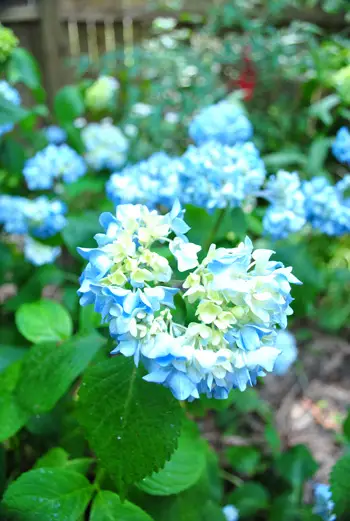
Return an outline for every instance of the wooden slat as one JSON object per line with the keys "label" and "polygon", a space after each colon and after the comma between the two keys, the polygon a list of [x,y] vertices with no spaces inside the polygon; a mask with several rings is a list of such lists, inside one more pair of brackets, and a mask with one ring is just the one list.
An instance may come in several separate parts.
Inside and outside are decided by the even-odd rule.
{"label": "wooden slat", "polygon": [[10,7],[0,8],[0,22],[4,23],[27,22],[39,21],[39,11],[37,6],[33,5],[27,5],[29,6]]}

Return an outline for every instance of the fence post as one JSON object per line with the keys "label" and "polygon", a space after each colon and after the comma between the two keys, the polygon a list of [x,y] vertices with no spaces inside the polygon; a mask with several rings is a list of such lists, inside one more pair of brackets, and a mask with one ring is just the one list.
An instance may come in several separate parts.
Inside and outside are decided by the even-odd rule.
{"label": "fence post", "polygon": [[38,0],[38,4],[40,20],[40,29],[43,55],[45,67],[44,72],[47,87],[48,101],[49,105],[52,107],[55,94],[63,83],[63,70],[60,53],[62,46],[62,40],[60,20],[60,0]]}

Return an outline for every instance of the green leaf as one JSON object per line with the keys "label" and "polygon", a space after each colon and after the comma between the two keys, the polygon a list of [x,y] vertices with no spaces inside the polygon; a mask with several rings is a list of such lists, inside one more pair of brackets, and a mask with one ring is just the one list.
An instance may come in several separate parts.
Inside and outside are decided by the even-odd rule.
{"label": "green leaf", "polygon": [[21,82],[31,89],[37,89],[41,84],[40,72],[37,64],[32,55],[22,47],[17,47],[13,52],[8,66],[7,73],[9,82],[14,84],[20,82]]}
{"label": "green leaf", "polygon": [[65,467],[69,470],[77,472],[86,475],[94,461],[94,459],[92,458],[74,458],[76,459],[69,460],[66,465]]}
{"label": "green leaf", "polygon": [[278,430],[277,429],[272,423],[268,423],[265,427],[264,433],[265,437],[266,440],[271,450],[274,455],[278,455],[281,451],[281,445],[282,445]]}
{"label": "green leaf", "polygon": [[331,113],[332,109],[340,103],[340,97],[335,94],[331,94],[313,104],[312,104],[309,110],[311,116],[318,118],[320,120],[327,126],[331,125],[334,119]]}
{"label": "green leaf", "polygon": [[68,341],[58,346],[52,343],[38,344],[33,346],[23,361],[21,377],[16,392],[20,404],[34,414],[38,414],[49,411],[55,404],[68,390],[74,381],[86,368],[101,346],[105,343],[105,339],[96,333],[92,333],[88,335],[82,336],[77,335]]}
{"label": "green leaf", "polygon": [[69,314],[63,306],[57,302],[43,299],[39,301],[21,305],[16,314],[16,325],[23,336],[28,340],[34,343],[47,342],[59,342],[67,339],[71,336],[73,327],[72,320]]}
{"label": "green leaf", "polygon": [[57,94],[54,101],[54,108],[55,114],[59,123],[63,124],[67,123],[71,123],[74,119],[78,117],[84,113],[84,103],[83,98],[78,87],[74,85],[67,85],[60,90]]}
{"label": "green leaf", "polygon": [[0,125],[9,124],[14,124],[20,121],[25,117],[26,117],[28,112],[25,109],[10,102],[2,95],[0,93]]}
{"label": "green leaf", "polygon": [[26,354],[28,350],[27,348],[11,346],[1,345],[0,348],[0,373],[6,369],[10,365],[14,362],[21,359]]}
{"label": "green leaf", "polygon": [[182,416],[179,404],[172,396],[170,391],[161,386],[145,382],[142,378],[141,369],[134,366],[133,360],[118,356],[93,366],[85,373],[79,396],[79,419],[86,432],[89,443],[103,465],[114,478],[120,491],[126,485],[139,481],[148,475],[162,468],[176,448]]}
{"label": "green leaf", "polygon": [[122,502],[117,494],[109,491],[100,491],[94,499],[90,516],[90,521],[152,521],[151,517],[139,507],[127,501]]}
{"label": "green leaf", "polygon": [[6,516],[10,516],[11,521],[79,521],[92,497],[93,488],[85,477],[77,473],[63,469],[45,469],[41,468],[24,473],[15,481],[10,484],[4,496],[3,505],[3,510]]}
{"label": "green leaf", "polygon": [[64,241],[71,254],[81,259],[81,256],[77,253],[76,249],[78,246],[83,247],[92,247],[96,246],[93,236],[102,230],[99,224],[99,212],[84,212],[84,214],[79,216],[72,216],[68,218],[67,224],[62,233]]}
{"label": "green leaf", "polygon": [[4,441],[12,436],[25,425],[29,418],[28,412],[24,411],[18,402],[14,394],[14,389],[15,389],[20,377],[21,365],[21,361],[18,361],[7,367],[1,374],[0,385],[0,442]]}
{"label": "green leaf", "polygon": [[94,307],[92,303],[91,305],[85,306],[81,306],[79,314],[79,330],[82,332],[88,332],[97,328],[101,326],[101,315],[94,311]]}
{"label": "green leaf", "polygon": [[268,169],[278,170],[280,168],[285,168],[289,166],[297,166],[304,167],[307,161],[305,155],[295,150],[286,150],[284,151],[278,152],[270,154],[264,156],[263,159]]}
{"label": "green leaf", "polygon": [[148,494],[159,496],[165,496],[173,494],[177,494],[193,486],[199,479],[203,472],[206,462],[206,445],[200,438],[197,430],[193,425],[189,424],[183,429],[178,443],[178,447],[171,458],[159,472],[143,479],[137,486]]}
{"label": "green leaf", "polygon": [[36,461],[34,468],[47,468],[60,467],[64,467],[68,461],[69,454],[63,449],[59,447],[55,447],[49,450],[49,451]]}
{"label": "green leaf", "polygon": [[315,138],[312,143],[309,150],[307,165],[307,170],[310,176],[320,175],[320,173],[324,167],[325,162],[328,154],[329,148],[332,142],[332,139],[321,136]]}
{"label": "green leaf", "polygon": [[[349,443],[350,441],[350,410],[348,410],[348,413],[346,418],[343,423],[343,432]],[[0,352],[1,354],[1,350]],[[1,357],[0,359],[1,361]]]}
{"label": "green leaf", "polygon": [[258,467],[261,460],[261,456],[260,452],[253,447],[246,447],[231,447],[226,450],[226,455],[233,468],[238,472],[250,476],[256,473]]}
{"label": "green leaf", "polygon": [[296,445],[286,452],[282,454],[276,461],[276,467],[279,473],[285,480],[289,482],[293,489],[295,498],[299,498],[301,494],[304,482],[312,477],[317,469],[318,466],[308,448],[303,445]]}
{"label": "green leaf", "polygon": [[241,516],[250,516],[258,512],[267,508],[269,504],[269,496],[267,490],[259,483],[251,481],[252,482],[246,482],[240,487],[235,489],[233,493],[229,497],[229,503],[235,505]]}
{"label": "green leaf", "polygon": [[350,482],[349,478],[350,474],[350,454],[346,454],[337,461],[333,468],[331,473],[330,480],[332,494],[332,498],[335,503],[335,511],[338,515],[350,512]]}

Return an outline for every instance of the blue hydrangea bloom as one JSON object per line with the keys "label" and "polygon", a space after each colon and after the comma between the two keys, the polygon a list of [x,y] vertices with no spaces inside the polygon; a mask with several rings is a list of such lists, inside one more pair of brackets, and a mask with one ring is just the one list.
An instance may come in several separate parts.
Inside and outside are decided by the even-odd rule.
{"label": "blue hydrangea bloom", "polygon": [[10,234],[15,234],[24,235],[29,233],[35,237],[43,239],[51,237],[62,230],[66,224],[65,214],[67,211],[66,205],[58,200],[50,201],[47,197],[43,196],[33,200],[26,199],[21,197],[4,195],[0,197],[0,204],[1,208],[0,215],[0,223],[4,225],[4,230]]}
{"label": "blue hydrangea bloom", "polygon": [[28,228],[28,224],[24,214],[24,210],[28,204],[28,200],[22,197],[16,196],[4,195],[0,195],[0,222],[4,227],[5,232],[12,234],[17,234],[21,235],[27,233]]}
{"label": "blue hydrangea bloom", "polygon": [[333,512],[334,507],[334,503],[332,500],[332,494],[329,485],[323,484],[316,484],[314,488],[315,504],[313,509],[313,513],[318,515],[325,521],[336,521],[336,516]]}
{"label": "blue hydrangea bloom", "polygon": [[350,175],[347,175],[335,185],[331,185],[325,177],[315,177],[310,181],[304,182],[303,187],[303,191],[305,195],[305,204],[307,219],[315,229],[331,236],[340,236],[350,232],[350,198],[347,194],[350,184]]}
{"label": "blue hydrangea bloom", "polygon": [[45,239],[54,236],[64,228],[66,224],[66,220],[65,215],[67,211],[67,208],[65,204],[58,200],[50,201],[47,197],[43,196],[33,200],[28,201],[24,208],[23,212],[28,226],[29,233],[35,237],[41,239]]}
{"label": "blue hydrangea bloom", "polygon": [[116,205],[123,203],[136,203],[145,204],[150,208],[160,205],[170,208],[176,199],[180,197],[181,193],[178,167],[180,163],[179,160],[170,158],[165,152],[159,152],[154,154],[147,159],[133,166],[128,166],[121,171],[113,174],[106,185],[106,190],[108,198]]}
{"label": "blue hydrangea bloom", "polygon": [[55,125],[47,126],[44,130],[46,138],[49,143],[49,144],[58,145],[64,144],[67,138],[67,134],[65,130],[60,127]]}
{"label": "blue hydrangea bloom", "polygon": [[[230,249],[212,247],[200,265],[197,256],[201,246],[189,242],[185,235],[189,228],[183,220],[184,213],[179,203],[175,202],[170,212],[164,216],[141,205],[119,205],[115,214],[101,214],[100,222],[106,233],[96,234],[97,248],[78,248],[79,252],[88,262],[80,280],[79,292],[81,305],[94,304],[95,309],[109,325],[110,335],[118,342],[112,353],[133,357],[137,365],[140,359],[149,373],[143,379],[166,386],[178,400],[193,400],[203,393],[213,398],[226,398],[233,387],[242,390],[256,383],[258,377],[273,369],[276,359],[280,352],[274,345],[277,329],[286,327],[291,308],[290,283],[300,283],[280,262],[270,261],[271,250],[254,250],[248,238],[236,248]],[[174,296],[180,289],[170,285],[172,271],[168,259],[172,253],[180,272],[191,270],[183,286],[185,292],[183,298],[196,306],[196,321],[186,325],[174,322],[171,312]],[[170,255],[159,255],[166,244]]]}
{"label": "blue hydrangea bloom", "polygon": [[26,236],[24,242],[24,253],[25,259],[35,266],[40,266],[46,264],[50,264],[54,262],[61,252],[61,248],[48,246],[36,241],[30,236]]}
{"label": "blue hydrangea bloom", "polygon": [[238,521],[239,519],[239,511],[232,505],[225,505],[227,506],[223,507],[223,513],[227,521]]}
{"label": "blue hydrangea bloom", "polygon": [[306,223],[305,200],[305,196],[302,190],[301,183],[298,174],[294,172],[292,173],[281,170],[275,175],[270,176],[266,184],[266,188],[261,194],[271,203],[266,212],[263,221],[264,232],[275,239],[282,239],[286,237],[291,233],[299,231]]}
{"label": "blue hydrangea bloom", "polygon": [[216,142],[209,142],[199,147],[190,146],[181,159],[182,166],[178,167],[182,187],[181,192],[181,201],[186,204],[191,204],[205,208],[209,211],[219,208],[240,206],[246,201],[252,200],[259,191],[265,179],[266,173],[265,167],[255,146],[250,142],[239,144],[233,147],[222,145]]}
{"label": "blue hydrangea bloom", "polygon": [[63,182],[68,184],[74,182],[86,173],[86,166],[82,157],[74,150],[65,144],[59,146],[53,145],[49,145],[34,156],[26,161],[23,172],[27,185],[30,190],[47,190],[52,188],[55,182]]}
{"label": "blue hydrangea bloom", "polygon": [[298,351],[296,341],[294,335],[289,332],[285,330],[278,331],[275,343],[275,347],[281,351],[277,358],[274,366],[273,373],[279,376],[285,375],[288,371],[290,367],[296,360],[298,356]]}
{"label": "blue hydrangea bloom", "polygon": [[106,121],[101,123],[90,123],[83,129],[81,135],[86,151],[85,158],[89,166],[94,170],[99,171],[105,169],[113,171],[119,168],[125,164],[127,158],[127,154],[129,146],[129,142],[120,129],[109,122]]}
{"label": "blue hydrangea bloom", "polygon": [[333,154],[338,161],[350,167],[350,133],[348,127],[341,127],[337,133],[335,141],[333,142],[332,149]]}
{"label": "blue hydrangea bloom", "polygon": [[[0,95],[7,101],[15,105],[19,106],[21,103],[21,98],[17,90],[11,86],[7,81],[1,79],[0,84]],[[13,130],[14,126],[12,123],[6,123],[0,126],[0,136],[1,136]]]}
{"label": "blue hydrangea bloom", "polygon": [[253,134],[253,129],[250,122],[241,109],[236,105],[228,101],[222,101],[218,103],[202,109],[194,118],[189,127],[189,134],[196,145],[201,145],[209,141],[216,141],[221,144],[230,146],[250,140]]}

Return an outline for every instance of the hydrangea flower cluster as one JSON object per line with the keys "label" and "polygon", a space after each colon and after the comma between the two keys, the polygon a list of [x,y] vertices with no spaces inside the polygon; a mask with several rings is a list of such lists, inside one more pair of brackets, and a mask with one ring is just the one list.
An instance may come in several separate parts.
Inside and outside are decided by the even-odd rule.
{"label": "hydrangea flower cluster", "polygon": [[239,519],[239,512],[237,509],[237,508],[232,505],[226,505],[222,510],[224,515],[226,519],[226,521],[238,521]]}
{"label": "hydrangea flower cluster", "polygon": [[333,512],[334,507],[334,503],[332,500],[332,494],[329,485],[323,484],[316,484],[314,488],[315,504],[313,509],[313,513],[318,515],[325,521],[336,521],[336,516]]}
{"label": "hydrangea flower cluster", "polygon": [[26,259],[32,264],[36,266],[41,266],[45,264],[52,264],[61,253],[61,248],[49,246],[34,240],[31,236],[26,236],[24,242],[24,255]]}
{"label": "hydrangea flower cluster", "polygon": [[306,224],[305,201],[305,197],[301,187],[301,183],[298,174],[294,172],[292,173],[281,170],[275,175],[269,177],[262,195],[271,203],[265,214],[263,221],[263,227],[266,233],[276,239],[281,239],[286,237],[291,233],[299,231]]}
{"label": "hydrangea flower cluster", "polygon": [[108,198],[116,205],[123,202],[128,203],[140,203],[152,208],[157,205],[161,205],[170,208],[180,192],[180,185],[178,172],[179,160],[170,158],[165,152],[159,152],[154,154],[147,159],[135,165],[126,167],[119,173],[114,173],[106,185],[106,190]]}
{"label": "hydrangea flower cluster", "polygon": [[74,150],[65,144],[58,146],[50,144],[45,148],[37,153],[31,158],[26,161],[23,172],[27,185],[30,190],[47,190],[52,188],[55,182],[63,181],[68,184],[74,182],[86,173],[86,164],[80,155]]}
{"label": "hydrangea flower cluster", "polygon": [[13,51],[17,46],[19,41],[12,30],[3,26],[4,25],[0,24],[0,63],[5,63],[6,61],[11,55]]}
{"label": "hydrangea flower cluster", "polygon": [[296,360],[298,356],[298,351],[296,341],[294,335],[288,331],[284,330],[280,330],[277,334],[275,346],[281,351],[277,358],[274,366],[273,373],[279,376],[284,376],[288,371],[291,366]]}
{"label": "hydrangea flower cluster", "polygon": [[210,211],[216,208],[233,207],[241,206],[246,200],[253,199],[260,189],[265,179],[266,173],[264,164],[254,144],[250,142],[239,144],[233,147],[226,146],[216,142],[209,142],[199,147],[190,146],[181,159],[183,165],[179,172],[181,183],[181,199],[183,203],[203,207]]}
{"label": "hydrangea flower cluster", "polygon": [[60,127],[55,125],[50,125],[52,126],[49,126],[44,129],[45,135],[46,138],[49,144],[58,145],[64,144],[67,139],[67,134],[65,130]]}
{"label": "hydrangea flower cluster", "polygon": [[126,161],[129,144],[127,139],[118,127],[107,121],[100,123],[90,123],[83,129],[81,135],[86,151],[85,158],[89,166],[96,171],[106,169],[111,171],[121,167]]}
{"label": "hydrangea flower cluster", "polygon": [[350,167],[350,133],[348,127],[343,127],[338,130],[335,141],[332,146],[332,150],[333,154],[338,161]]}
{"label": "hydrangea flower cluster", "polygon": [[88,109],[95,111],[100,111],[108,109],[112,103],[116,93],[119,88],[119,82],[114,78],[110,76],[101,76],[86,90],[85,97],[85,103]]}
{"label": "hydrangea flower cluster", "polygon": [[310,181],[304,182],[303,187],[303,192],[305,195],[305,207],[307,219],[314,228],[330,236],[339,236],[350,232],[350,197],[347,193],[350,187],[350,173],[340,181],[332,186],[325,177],[315,177]]}
{"label": "hydrangea flower cluster", "polygon": [[[81,305],[94,304],[96,310],[109,325],[111,336],[117,340],[117,346],[112,352],[134,357],[136,365],[141,360],[149,373],[143,379],[169,387],[176,398],[182,400],[198,398],[201,393],[217,398],[226,398],[233,387],[243,390],[249,385],[255,385],[257,377],[273,369],[279,350],[274,346],[277,327],[285,328],[291,309],[290,283],[300,283],[280,262],[270,261],[271,250],[254,250],[248,238],[236,248],[231,249],[211,247],[200,265],[197,258],[200,246],[189,242],[185,235],[189,228],[184,221],[181,205],[177,201],[170,212],[164,216],[141,205],[119,205],[115,215],[103,213],[99,219],[106,232],[96,236],[97,248],[78,248],[79,253],[89,261],[82,275],[79,292]],[[172,270],[168,260],[157,252],[157,246],[166,244],[177,263],[178,272],[192,270],[184,282],[184,298],[196,307],[197,321],[186,325],[175,323],[171,311],[174,296],[180,289],[171,285]]]}
{"label": "hydrangea flower cluster", "polygon": [[201,145],[209,141],[216,141],[221,144],[230,146],[250,140],[253,134],[253,129],[249,120],[238,106],[231,102],[225,100],[201,110],[191,123],[189,127],[189,134],[196,145]]}
{"label": "hydrangea flower cluster", "polygon": [[3,195],[0,199],[1,212],[0,213],[0,223],[4,225],[4,229],[7,233],[21,235],[30,234],[39,239],[45,239],[54,236],[63,229],[66,224],[66,220],[65,215],[67,211],[66,205],[62,202],[58,200],[50,201],[47,197],[43,196],[33,200],[26,199],[22,197]]}
{"label": "hydrangea flower cluster", "polygon": [[[10,86],[8,82],[4,80],[0,81],[0,96],[4,98],[7,101],[15,105],[19,106],[21,103],[21,98],[17,90],[11,86]],[[7,123],[0,125],[0,136],[12,131],[15,126],[11,123]]]}

